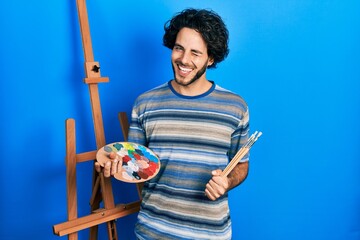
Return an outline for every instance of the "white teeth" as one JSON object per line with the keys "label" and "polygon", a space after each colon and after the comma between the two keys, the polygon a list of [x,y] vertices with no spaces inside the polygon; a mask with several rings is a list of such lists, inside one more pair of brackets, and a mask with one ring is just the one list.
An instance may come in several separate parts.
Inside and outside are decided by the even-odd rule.
{"label": "white teeth", "polygon": [[188,72],[192,71],[192,69],[186,68],[179,66],[179,68],[181,71]]}

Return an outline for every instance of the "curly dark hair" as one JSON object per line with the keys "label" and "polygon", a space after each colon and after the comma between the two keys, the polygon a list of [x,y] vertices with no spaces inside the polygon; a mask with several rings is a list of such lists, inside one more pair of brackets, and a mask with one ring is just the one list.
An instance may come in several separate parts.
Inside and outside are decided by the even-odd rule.
{"label": "curly dark hair", "polygon": [[171,49],[174,47],[177,35],[180,30],[185,27],[193,29],[200,33],[207,45],[207,49],[209,57],[213,58],[214,63],[207,68],[216,68],[217,64],[224,60],[227,56],[229,52],[228,43],[229,34],[226,25],[218,14],[211,10],[189,8],[184,10],[176,15],[171,19],[165,23],[164,28],[165,32],[163,38],[163,45]]}

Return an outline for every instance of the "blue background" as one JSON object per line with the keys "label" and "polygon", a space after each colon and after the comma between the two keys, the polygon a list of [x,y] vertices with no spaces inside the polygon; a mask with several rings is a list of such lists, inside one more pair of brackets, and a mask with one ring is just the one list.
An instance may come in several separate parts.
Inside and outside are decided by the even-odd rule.
{"label": "blue background", "polygon": [[[172,78],[170,51],[162,46],[163,23],[185,7],[211,8],[222,16],[230,31],[230,56],[215,69],[208,72],[208,77],[218,84],[243,96],[250,106],[252,131],[261,130],[264,134],[252,150],[250,174],[246,182],[230,193],[234,239],[295,240],[299,239],[360,240],[360,130],[359,126],[360,112],[360,2],[355,0],[284,0],[200,1],[190,0],[178,1],[160,0],[146,1],[88,0],[87,3],[95,60],[100,62],[102,76],[110,78],[110,82],[99,86],[107,142],[123,140],[117,116],[118,111],[130,112],[135,96]],[[61,239],[52,233],[52,226],[66,221],[65,136],[65,118],[76,119],[77,153],[95,150],[95,140],[87,85],[83,83],[84,71],[84,60],[75,0],[35,1],[2,1],[0,12],[0,97],[1,107],[0,230],[0,239]],[[79,216],[89,213],[92,163],[80,163],[77,168],[78,172]],[[113,181],[117,203],[137,200],[135,186]],[[118,221],[119,239],[133,239],[132,228],[137,217],[133,215]],[[99,239],[107,239],[106,228],[102,224]],[[81,231],[79,239],[87,239],[88,231]]]}

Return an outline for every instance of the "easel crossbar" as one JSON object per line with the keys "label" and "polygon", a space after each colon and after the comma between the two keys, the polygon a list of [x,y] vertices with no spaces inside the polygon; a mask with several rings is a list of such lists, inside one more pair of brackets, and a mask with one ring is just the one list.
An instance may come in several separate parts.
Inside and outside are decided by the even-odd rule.
{"label": "easel crossbar", "polygon": [[93,150],[95,151],[92,151],[76,154],[76,161],[77,163],[90,161],[91,160],[95,160],[96,158],[96,156],[97,150]]}
{"label": "easel crossbar", "polygon": [[112,209],[98,209],[92,214],[62,223],[53,226],[53,230],[54,234],[60,236],[64,236],[73,233],[107,222],[120,218],[139,211],[141,201],[138,201],[127,204],[118,204]]}

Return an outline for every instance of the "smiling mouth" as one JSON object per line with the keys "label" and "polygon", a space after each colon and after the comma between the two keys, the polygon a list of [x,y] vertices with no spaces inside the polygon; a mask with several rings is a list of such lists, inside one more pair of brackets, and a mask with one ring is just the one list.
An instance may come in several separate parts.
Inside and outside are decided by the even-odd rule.
{"label": "smiling mouth", "polygon": [[192,71],[194,70],[191,68],[186,67],[182,65],[179,64],[177,65],[179,70],[180,70],[180,74],[183,75],[187,75]]}

